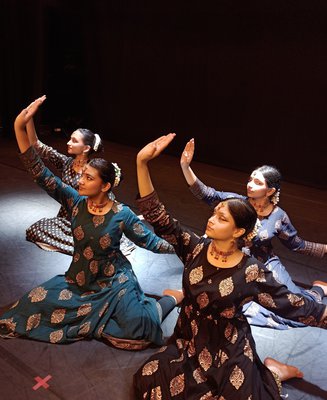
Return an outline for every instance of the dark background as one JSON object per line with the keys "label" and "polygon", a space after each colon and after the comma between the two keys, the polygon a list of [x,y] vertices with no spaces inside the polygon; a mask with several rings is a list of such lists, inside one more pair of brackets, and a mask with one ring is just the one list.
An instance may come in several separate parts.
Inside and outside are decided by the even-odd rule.
{"label": "dark background", "polygon": [[21,108],[43,93],[47,94],[47,100],[38,116],[38,125],[52,129],[59,126],[68,136],[77,127],[88,127],[109,140],[138,147],[161,134],[172,131],[179,134],[168,152],[178,156],[186,141],[193,136],[196,140],[196,160],[247,172],[263,163],[273,164],[280,168],[285,180],[325,189],[327,185],[326,137],[327,79],[327,0],[239,1],[225,0],[205,1],[163,1],[117,0],[113,1],[39,0],[0,0],[0,17],[1,50],[0,109],[1,135],[8,137],[12,135],[13,118]]}

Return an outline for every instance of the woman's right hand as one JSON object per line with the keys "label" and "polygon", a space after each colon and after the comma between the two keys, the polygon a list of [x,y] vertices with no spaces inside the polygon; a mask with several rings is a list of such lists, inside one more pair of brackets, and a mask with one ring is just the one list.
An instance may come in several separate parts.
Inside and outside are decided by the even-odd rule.
{"label": "woman's right hand", "polygon": [[149,143],[140,150],[137,155],[137,163],[141,164],[142,163],[146,163],[151,160],[159,156],[162,151],[167,147],[174,138],[177,135],[174,133],[170,133],[162,136],[152,142]]}
{"label": "woman's right hand", "polygon": [[46,97],[45,94],[32,102],[28,107],[22,110],[20,114],[16,117],[15,122],[15,127],[20,128],[24,128],[26,125],[36,113],[40,105],[45,101]]}
{"label": "woman's right hand", "polygon": [[194,140],[192,137],[192,139],[188,141],[182,153],[180,160],[180,164],[182,168],[188,168],[190,165],[192,161],[194,155],[195,143],[194,145]]}

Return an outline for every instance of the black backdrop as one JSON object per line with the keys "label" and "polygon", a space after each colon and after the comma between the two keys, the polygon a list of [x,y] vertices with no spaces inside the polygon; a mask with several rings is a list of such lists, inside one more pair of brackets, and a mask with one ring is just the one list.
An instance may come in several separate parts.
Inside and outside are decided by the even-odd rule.
{"label": "black backdrop", "polygon": [[196,137],[196,160],[249,172],[253,167],[265,163],[273,164],[280,168],[285,179],[321,188],[327,188],[326,133],[327,84],[327,4],[326,0],[240,1],[225,0],[205,1],[117,0],[113,1],[39,0],[2,0],[0,13],[3,21],[0,27],[1,41],[1,120],[3,136],[12,134],[12,121],[15,113],[36,96],[46,93],[48,98],[39,117],[39,122],[50,127],[60,127],[67,132],[78,127],[89,127],[112,141],[139,147],[149,140],[163,133],[173,131],[179,134],[169,152],[178,155],[189,138]]}

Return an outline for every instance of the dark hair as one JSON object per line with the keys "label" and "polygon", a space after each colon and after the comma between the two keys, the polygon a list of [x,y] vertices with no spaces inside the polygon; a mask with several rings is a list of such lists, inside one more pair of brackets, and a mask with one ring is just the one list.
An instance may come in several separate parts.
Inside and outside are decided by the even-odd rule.
{"label": "dark hair", "polygon": [[93,153],[99,153],[104,151],[104,147],[101,139],[99,135],[98,135],[100,139],[100,142],[96,150],[94,148],[96,142],[96,138],[95,133],[94,134],[91,130],[82,128],[78,128],[77,130],[81,133],[83,137],[83,141],[85,145],[89,145],[90,147],[90,151],[89,149],[88,155],[90,155]]}
{"label": "dark hair", "polygon": [[[100,158],[92,158],[88,163],[88,165],[94,168],[98,171],[100,177],[104,183],[108,183],[108,181],[111,185],[110,191],[115,187],[119,186],[119,185],[123,178],[119,171],[119,177],[117,176],[117,172],[115,167],[114,164],[104,159]],[[116,184],[115,183],[116,177],[120,179],[117,179]]]}
{"label": "dark hair", "polygon": [[243,228],[245,231],[242,237],[244,237],[251,233],[255,226],[257,219],[257,215],[256,211],[252,205],[248,201],[241,198],[229,198],[223,201],[227,203],[229,211],[233,218],[237,228]]}
{"label": "dark hair", "polygon": [[282,177],[280,172],[276,167],[268,165],[264,165],[259,167],[254,170],[255,171],[261,172],[267,184],[268,188],[275,188],[277,192],[279,189],[280,191],[281,181]]}

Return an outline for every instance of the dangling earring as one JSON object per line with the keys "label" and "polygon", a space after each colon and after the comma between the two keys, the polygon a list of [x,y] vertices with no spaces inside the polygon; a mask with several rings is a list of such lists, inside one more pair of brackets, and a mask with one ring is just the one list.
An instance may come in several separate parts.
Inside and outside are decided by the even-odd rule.
{"label": "dangling earring", "polygon": [[276,206],[278,204],[279,200],[280,193],[280,189],[278,189],[271,198],[270,200],[273,205]]}

